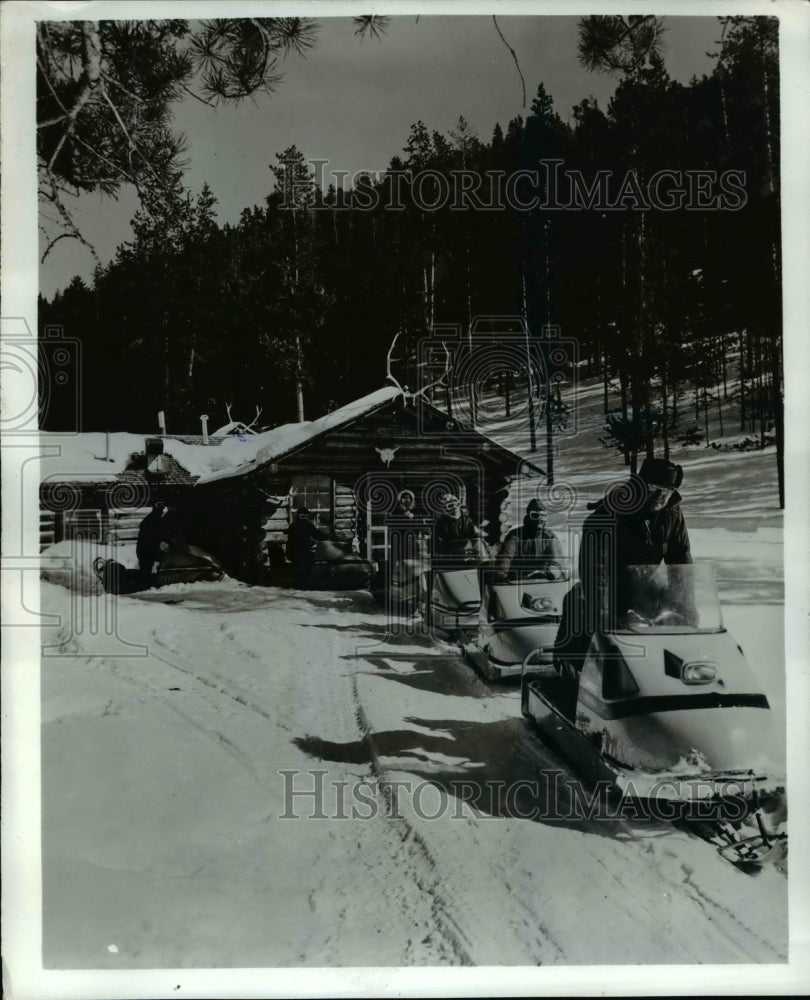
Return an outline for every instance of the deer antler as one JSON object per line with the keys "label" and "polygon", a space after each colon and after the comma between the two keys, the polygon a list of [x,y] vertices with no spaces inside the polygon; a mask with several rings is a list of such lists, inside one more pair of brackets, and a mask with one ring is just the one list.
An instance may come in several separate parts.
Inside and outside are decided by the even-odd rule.
{"label": "deer antler", "polygon": [[400,334],[400,330],[395,334],[388,351],[386,361],[386,380],[391,382],[405,395],[407,395],[407,391],[392,374],[391,369],[391,364],[392,360],[400,360],[392,356],[395,345]]}
{"label": "deer antler", "polygon": [[232,403],[226,403],[225,406],[229,424],[234,422],[231,414],[231,409]]}
{"label": "deer antler", "polygon": [[254,419],[249,426],[247,424],[247,429],[252,429],[257,422],[262,411],[262,409],[257,404],[256,409],[256,413]]}
{"label": "deer antler", "polygon": [[438,385],[445,384],[451,369],[451,354],[446,344],[442,344],[446,355],[445,368],[439,378],[427,384],[415,393],[411,394],[413,398],[425,395],[429,389],[433,388]]}

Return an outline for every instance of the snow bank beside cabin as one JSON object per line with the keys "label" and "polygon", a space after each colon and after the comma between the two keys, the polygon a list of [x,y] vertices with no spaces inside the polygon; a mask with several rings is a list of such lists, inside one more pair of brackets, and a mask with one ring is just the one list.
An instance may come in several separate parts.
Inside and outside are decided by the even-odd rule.
{"label": "snow bank beside cabin", "polygon": [[101,544],[92,540],[78,538],[59,542],[47,548],[40,554],[41,565],[40,578],[44,581],[63,587],[75,593],[89,595],[102,593],[103,589],[93,570],[93,562],[98,557],[115,560],[128,569],[136,569],[138,565],[135,543],[109,544]]}

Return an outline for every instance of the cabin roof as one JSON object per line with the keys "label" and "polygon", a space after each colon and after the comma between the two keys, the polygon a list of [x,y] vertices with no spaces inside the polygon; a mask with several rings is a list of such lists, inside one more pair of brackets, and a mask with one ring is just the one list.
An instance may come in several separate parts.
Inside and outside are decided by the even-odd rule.
{"label": "cabin roof", "polygon": [[[386,386],[339,408],[314,421],[286,424],[255,436],[244,442],[244,460],[236,465],[201,476],[198,485],[246,476],[271,463],[277,462],[309,446],[326,434],[347,426],[386,407],[397,400],[405,398],[399,388]],[[493,460],[510,466],[528,468],[540,475],[544,475],[544,470],[481,433],[464,430],[464,434],[476,433],[486,444],[486,449]],[[446,421],[448,416],[421,398],[418,405],[441,421]]]}
{"label": "cabin roof", "polygon": [[[112,432],[108,436],[103,432],[72,435],[42,434],[42,444],[57,446],[46,449],[41,461],[42,482],[68,482],[83,486],[138,480],[151,485],[187,486],[205,484],[245,476],[270,463],[276,462],[302,450],[329,432],[337,430],[404,398],[401,390],[393,386],[385,386],[314,420],[286,424],[264,432],[214,438],[206,445],[196,435],[169,435],[161,437],[167,458],[162,475],[157,476],[141,470],[146,438],[153,435]],[[478,435],[486,444],[488,454],[496,461],[509,465],[528,467],[542,476],[543,470],[482,433]],[[448,419],[444,413],[420,398],[418,405],[441,421]]]}
{"label": "cabin roof", "polygon": [[222,469],[200,477],[199,485],[245,475],[262,465],[273,462],[302,448],[327,432],[335,430],[373,412],[402,395],[400,390],[392,386],[387,386],[349,403],[315,420],[286,424],[265,432],[254,435],[243,443],[242,461],[232,467]]}

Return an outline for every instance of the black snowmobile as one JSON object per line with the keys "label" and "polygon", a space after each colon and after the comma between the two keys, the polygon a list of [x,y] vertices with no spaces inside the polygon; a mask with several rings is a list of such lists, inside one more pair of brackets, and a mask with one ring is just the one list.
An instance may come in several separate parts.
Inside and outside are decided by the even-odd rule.
{"label": "black snowmobile", "polygon": [[221,580],[224,575],[224,569],[214,557],[193,544],[169,549],[161,560],[156,575],[145,576],[139,569],[127,568],[116,560],[97,557],[93,562],[93,570],[107,593],[130,594],[175,583],[215,582]]}

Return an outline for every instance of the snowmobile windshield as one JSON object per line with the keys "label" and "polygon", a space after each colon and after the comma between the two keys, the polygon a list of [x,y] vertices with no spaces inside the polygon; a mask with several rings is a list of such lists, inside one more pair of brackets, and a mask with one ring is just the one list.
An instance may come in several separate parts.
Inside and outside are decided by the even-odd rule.
{"label": "snowmobile windshield", "polygon": [[546,558],[539,560],[533,557],[518,557],[513,558],[510,568],[509,577],[509,583],[525,583],[549,581],[553,582],[568,581],[572,578],[572,562],[568,557],[556,556],[550,560]]}
{"label": "snowmobile windshield", "polygon": [[626,567],[617,573],[612,601],[617,632],[652,633],[716,632],[723,630],[719,600],[712,566],[704,563],[683,565],[643,565]]}

